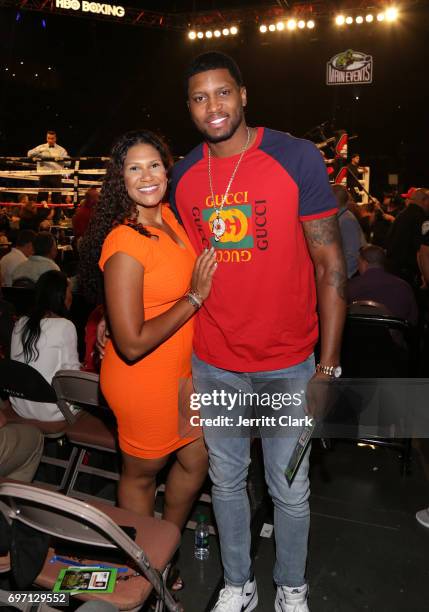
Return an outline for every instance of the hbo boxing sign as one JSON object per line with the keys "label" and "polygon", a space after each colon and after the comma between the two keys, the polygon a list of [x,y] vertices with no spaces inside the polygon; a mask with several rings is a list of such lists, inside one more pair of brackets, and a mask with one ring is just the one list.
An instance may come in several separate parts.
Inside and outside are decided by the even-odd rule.
{"label": "hbo boxing sign", "polygon": [[117,17],[122,17],[125,15],[125,11],[124,7],[107,4],[104,4],[96,2],[91,2],[84,0],[81,2],[78,0],[56,0],[56,7],[62,9],[86,12],[89,13],[107,15]]}

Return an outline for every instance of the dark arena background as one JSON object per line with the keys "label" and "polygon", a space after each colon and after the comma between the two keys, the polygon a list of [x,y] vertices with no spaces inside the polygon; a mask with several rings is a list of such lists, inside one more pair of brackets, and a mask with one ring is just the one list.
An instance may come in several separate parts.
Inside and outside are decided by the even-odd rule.
{"label": "dark arena background", "polygon": [[[354,138],[349,143],[349,152],[359,151],[362,164],[371,168],[370,191],[379,197],[388,186],[388,174],[398,175],[398,189],[425,182],[427,178],[426,148],[428,95],[427,79],[429,6],[427,2],[407,1],[397,6],[399,13],[394,21],[378,21],[377,14],[392,6],[382,2],[317,2],[313,3],[263,2],[253,5],[235,0],[124,2],[125,15],[121,17],[55,7],[59,0],[0,0],[0,156],[25,156],[28,149],[43,141],[48,128],[57,130],[59,143],[66,147],[71,156],[107,155],[112,141],[125,130],[143,126],[163,132],[176,155],[183,155],[200,140],[188,117],[182,82],[184,68],[192,57],[205,50],[218,49],[231,54],[242,68],[249,95],[247,114],[250,125],[263,125],[321,141],[323,137],[311,130],[322,123],[325,137],[332,136],[333,130],[345,130]],[[373,76],[371,84],[326,85],[326,64],[333,56],[348,49],[362,52],[373,57]],[[236,26],[238,34],[207,38],[206,32]],[[260,25],[276,24],[283,19],[284,30],[260,32]],[[288,18],[304,19],[305,27],[289,30]],[[353,16],[353,24],[336,25],[335,16]],[[202,31],[204,38],[188,39],[189,31]],[[360,25],[355,20],[359,15],[365,20]],[[314,28],[306,27],[310,19],[314,21]],[[373,22],[366,21],[368,13],[373,15]]]}

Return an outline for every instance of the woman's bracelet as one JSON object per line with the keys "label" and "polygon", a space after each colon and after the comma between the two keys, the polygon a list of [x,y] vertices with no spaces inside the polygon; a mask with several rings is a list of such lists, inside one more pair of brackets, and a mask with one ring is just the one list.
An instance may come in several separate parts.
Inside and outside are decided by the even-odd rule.
{"label": "woman's bracelet", "polygon": [[197,310],[202,307],[203,299],[197,292],[191,290],[184,296],[191,305]]}

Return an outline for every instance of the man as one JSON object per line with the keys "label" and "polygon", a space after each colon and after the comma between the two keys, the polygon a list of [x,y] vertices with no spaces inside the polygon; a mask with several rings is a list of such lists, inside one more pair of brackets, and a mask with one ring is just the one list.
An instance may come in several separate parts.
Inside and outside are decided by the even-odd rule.
{"label": "man", "polygon": [[418,261],[423,281],[423,285],[427,288],[429,287],[429,219],[423,222],[421,229],[421,236],[420,247],[418,253]]}
{"label": "man", "polygon": [[350,197],[348,190],[344,186],[337,184],[332,187],[335,196],[339,207],[337,215],[340,230],[347,269],[347,276],[349,279],[358,271],[358,265],[359,249],[366,244],[366,240],[359,222],[355,216],[348,208]]}
{"label": "man", "polygon": [[[205,141],[174,167],[170,202],[178,211],[196,251],[215,245],[218,264],[212,290],[195,320],[193,371],[195,388],[198,393],[214,393],[223,390],[254,392],[260,380],[314,379],[329,380],[334,372],[338,374],[341,335],[345,314],[345,268],[336,216],[336,203],[331,191],[322,157],[314,145],[286,134],[266,129],[247,127],[244,114],[247,97],[239,69],[230,57],[213,51],[196,58],[186,74],[189,114]],[[256,582],[252,574],[250,554],[250,512],[246,481],[250,458],[250,437],[214,436],[204,427],[209,452],[213,505],[218,528],[226,583],[214,608],[216,612],[243,612],[255,609],[258,600]],[[275,609],[279,612],[308,612],[305,573],[309,524],[309,460],[307,452],[290,487],[283,473],[301,430],[287,437],[262,438],[266,477],[275,508],[275,527],[277,558],[274,574],[277,590]],[[315,271],[321,326],[321,361],[315,374],[313,351],[317,336]],[[216,405],[202,407],[200,416],[216,415]],[[237,407],[235,417],[242,415]]]}
{"label": "man", "polygon": [[17,237],[16,247],[14,248],[0,260],[0,277],[3,286],[12,286],[12,275],[17,266],[21,263],[25,262],[34,252],[33,244],[36,236],[35,232],[31,230],[21,230]]}
{"label": "man", "polygon": [[40,276],[45,272],[49,270],[60,270],[59,266],[54,261],[57,255],[57,250],[56,241],[53,235],[48,232],[39,232],[34,239],[34,255],[32,255],[24,262],[18,265],[12,274],[12,285],[19,279],[28,279],[34,283],[36,283]]}
{"label": "man", "polygon": [[[27,156],[31,158],[42,158],[37,164],[37,169],[41,176],[39,176],[39,183],[40,187],[44,187],[57,189],[62,187],[62,177],[61,170],[63,170],[64,164],[56,160],[63,158],[68,157],[68,153],[65,148],[57,144],[57,137],[56,132],[52,130],[48,130],[46,137],[46,142],[28,151]],[[54,203],[61,203],[61,192],[53,192],[51,200]],[[48,195],[47,192],[39,192],[39,201],[47,200]]]}
{"label": "man", "polygon": [[13,479],[27,482],[31,482],[39,464],[43,450],[43,434],[35,427],[31,425],[21,424],[8,424],[3,412],[0,407],[0,477]]}
{"label": "man", "polygon": [[76,212],[72,218],[72,222],[75,238],[79,239],[85,234],[99,200],[99,191],[94,187],[88,189],[83,200],[80,204]]}
{"label": "man", "polygon": [[363,172],[359,166],[360,160],[360,155],[356,152],[352,157],[350,162],[347,167],[347,186],[350,192],[352,197],[355,202],[361,202],[361,196],[360,192],[362,187],[360,181],[360,176]]}
{"label": "man", "polygon": [[384,250],[380,247],[375,245],[367,245],[360,249],[358,263],[359,275],[348,282],[348,299],[349,303],[356,300],[371,300],[383,304],[393,316],[404,319],[416,326],[418,318],[418,310],[414,294],[408,283],[396,276],[385,271],[386,257]]}
{"label": "man", "polygon": [[397,216],[387,236],[386,242],[388,259],[390,260],[392,271],[410,284],[414,289],[418,289],[421,283],[419,265],[418,267],[417,255],[421,245],[422,227],[424,223],[428,220],[429,210],[429,191],[425,188],[417,188],[411,195],[407,208]]}

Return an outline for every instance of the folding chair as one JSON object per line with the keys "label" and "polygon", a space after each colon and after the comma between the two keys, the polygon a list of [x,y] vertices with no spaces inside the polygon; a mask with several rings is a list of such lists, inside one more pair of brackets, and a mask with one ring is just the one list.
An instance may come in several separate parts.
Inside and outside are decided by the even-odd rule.
{"label": "folding chair", "polygon": [[[384,314],[377,314],[377,304],[363,301],[358,304],[360,311],[353,310],[347,314],[343,337],[341,361],[344,378],[405,378],[413,376],[416,340],[412,326],[405,320]],[[412,442],[411,438],[403,439],[388,439],[371,437],[369,438],[359,438],[359,442],[390,448],[401,451],[401,469],[403,474],[408,473],[412,451]]]}
{"label": "folding chair", "polygon": [[[57,399],[54,389],[39,372],[29,365],[9,359],[0,360],[0,394],[25,399],[36,402],[47,403],[56,403]],[[8,421],[12,423],[33,424],[43,433],[45,440],[62,440],[68,425],[65,420],[50,422],[20,417],[10,406],[6,404],[5,413]],[[61,482],[55,489],[64,487],[69,478],[72,466],[77,453],[77,449],[73,449],[68,459],[62,459],[48,456],[44,454],[40,462],[62,468],[64,472]]]}
{"label": "folding chair", "polygon": [[[166,608],[171,612],[180,612],[180,604],[176,603],[166,587],[169,564],[180,543],[180,532],[176,526],[166,521],[150,517],[143,517],[125,510],[100,504],[93,505],[47,490],[24,484],[5,482],[0,485],[0,510],[9,522],[17,521],[55,538],[55,542],[66,542],[94,547],[94,554],[92,558],[79,561],[84,565],[95,566],[101,548],[123,553],[127,560],[125,564],[109,563],[112,567],[127,568],[125,573],[118,574],[124,579],[116,581],[114,592],[107,594],[98,593],[94,595],[80,593],[72,596],[82,600],[101,600],[108,601],[122,610],[138,612],[154,587],[158,597],[155,611],[160,612]],[[42,589],[52,590],[60,569],[68,566],[67,561],[62,565],[55,558],[55,550],[50,548],[42,570],[35,580],[35,585]],[[136,529],[136,541],[132,540],[119,525],[132,526]]]}
{"label": "folding chair", "polygon": [[[54,375],[52,385],[56,393],[58,405],[69,425],[66,431],[66,435],[70,443],[76,448],[80,449],[65,494],[88,500],[95,500],[100,498],[77,489],[76,486],[79,475],[84,473],[115,481],[119,481],[119,470],[109,470],[96,467],[84,463],[89,449],[112,454],[117,452],[116,425],[112,412],[107,407],[99,391],[99,376],[94,373],[72,370],[61,370]],[[84,406],[97,407],[96,415],[86,411],[78,420],[70,410],[70,404]]]}

